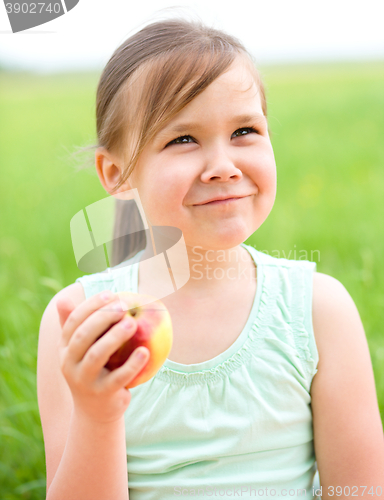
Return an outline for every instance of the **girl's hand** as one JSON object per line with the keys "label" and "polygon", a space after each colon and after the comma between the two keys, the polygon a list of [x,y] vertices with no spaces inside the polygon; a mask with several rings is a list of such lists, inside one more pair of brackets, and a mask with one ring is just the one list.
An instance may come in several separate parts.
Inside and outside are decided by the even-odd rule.
{"label": "girl's hand", "polygon": [[[87,299],[76,307],[69,299],[60,298],[56,303],[62,329],[59,345],[60,368],[67,382],[72,394],[74,406],[74,411],[96,422],[101,423],[113,422],[121,418],[128,407],[131,399],[131,392],[124,387],[141,371],[148,361],[150,352],[144,347],[137,348],[122,366],[112,372],[104,367],[111,355],[127,340],[133,336],[137,328],[136,322],[131,318],[126,318],[129,324],[128,329],[124,328],[125,321],[120,321],[125,315],[116,296],[110,292],[102,292]],[[144,353],[145,357],[142,361],[136,357],[138,351]]]}

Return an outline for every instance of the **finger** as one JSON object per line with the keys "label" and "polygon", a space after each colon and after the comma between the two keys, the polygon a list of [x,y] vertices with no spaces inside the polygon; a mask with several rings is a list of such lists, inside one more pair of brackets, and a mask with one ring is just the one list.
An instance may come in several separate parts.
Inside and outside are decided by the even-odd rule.
{"label": "finger", "polygon": [[[140,372],[145,366],[149,360],[150,354],[149,350],[145,346],[140,346],[135,350],[123,365],[105,376],[103,384],[103,390],[108,391],[115,391],[127,386]],[[143,353],[145,358],[139,358],[137,353]]]}
{"label": "finger", "polygon": [[87,352],[97,340],[101,337],[127,313],[122,310],[118,302],[114,302],[91,313],[75,331],[71,337],[67,347],[67,354],[71,363],[79,363],[84,357]]}
{"label": "finger", "polygon": [[69,315],[63,327],[62,338],[64,347],[66,347],[75,331],[84,321],[87,318],[94,312],[112,302],[117,296],[108,290],[99,293],[87,299],[76,307]]}
{"label": "finger", "polygon": [[56,301],[56,305],[59,317],[59,321],[62,329],[70,313],[74,310],[76,306],[73,303],[70,298],[66,297],[61,297]]}
{"label": "finger", "polygon": [[101,370],[107,363],[111,355],[115,353],[120,347],[136,333],[137,329],[137,322],[132,318],[126,317],[117,323],[88,349],[82,361],[82,368],[89,378],[95,379]]}

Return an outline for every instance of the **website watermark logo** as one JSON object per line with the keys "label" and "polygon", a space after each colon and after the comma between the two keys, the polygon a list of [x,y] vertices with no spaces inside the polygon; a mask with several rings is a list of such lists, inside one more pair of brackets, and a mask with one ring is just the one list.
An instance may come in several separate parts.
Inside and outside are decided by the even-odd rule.
{"label": "website watermark logo", "polygon": [[26,0],[22,1],[12,0],[4,0],[4,3],[13,34],[49,22],[65,14],[76,6],[79,2],[79,0],[63,0],[41,1],[34,1]]}
{"label": "website watermark logo", "polygon": [[[222,488],[211,485],[209,485],[204,488],[202,487],[192,488],[174,487],[174,491],[173,495],[176,497],[181,496],[206,496],[211,497],[211,496],[228,498],[229,497],[243,497],[244,493],[245,498],[256,497],[271,497],[280,498],[284,497],[301,499],[307,497],[307,490],[304,488],[290,489],[284,488],[281,490],[267,487],[258,489],[244,485]],[[313,495],[315,495],[315,491],[313,489]]]}
{"label": "website watermark logo", "polygon": [[[176,227],[170,226],[153,226],[148,223],[138,191],[135,187],[134,189],[120,192],[102,199],[88,206],[74,215],[70,222],[71,239],[77,265],[80,270],[86,273],[105,273],[111,277],[112,269],[123,268],[123,276],[136,263],[132,259],[139,261],[141,272],[152,277],[151,283],[149,283],[147,295],[161,299],[176,292],[180,288],[186,284],[190,278],[190,272],[188,254],[182,231]],[[140,305],[147,304],[149,299],[144,295],[138,298]],[[144,249],[148,249],[145,258],[141,259]],[[121,301],[122,309],[127,309],[125,302]]]}

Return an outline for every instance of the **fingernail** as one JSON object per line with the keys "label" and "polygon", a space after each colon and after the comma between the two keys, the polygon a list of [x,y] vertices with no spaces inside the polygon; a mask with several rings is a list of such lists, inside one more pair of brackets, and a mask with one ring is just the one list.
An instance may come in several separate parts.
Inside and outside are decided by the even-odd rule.
{"label": "fingernail", "polygon": [[113,295],[111,291],[107,291],[105,292],[101,295],[101,299],[106,302],[110,300],[111,299]]}
{"label": "fingernail", "polygon": [[134,325],[133,320],[130,318],[125,318],[121,321],[121,325],[124,329],[128,330],[131,330]]}
{"label": "fingernail", "polygon": [[144,360],[146,356],[146,354],[142,351],[140,350],[135,353],[135,357],[140,360]]}
{"label": "fingernail", "polygon": [[123,309],[120,303],[116,303],[112,305],[112,310],[122,312],[123,310]]}

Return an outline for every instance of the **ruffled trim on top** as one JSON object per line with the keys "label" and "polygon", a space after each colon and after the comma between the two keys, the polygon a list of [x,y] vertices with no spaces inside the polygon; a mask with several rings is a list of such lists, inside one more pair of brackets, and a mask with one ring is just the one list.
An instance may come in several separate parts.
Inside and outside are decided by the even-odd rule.
{"label": "ruffled trim on top", "polygon": [[245,245],[251,254],[257,266],[257,287],[260,287],[260,297],[258,307],[255,318],[249,329],[245,340],[241,347],[234,353],[214,367],[188,373],[179,371],[163,365],[155,376],[155,378],[167,382],[183,385],[201,384],[205,383],[218,381],[243,365],[248,361],[253,354],[257,337],[257,333],[262,323],[265,312],[267,306],[269,293],[264,285],[265,279],[264,268],[260,258],[258,258],[259,253],[252,247]]}
{"label": "ruffled trim on top", "polygon": [[247,338],[241,347],[235,353],[213,368],[189,373],[180,372],[164,366],[162,366],[154,378],[164,381],[183,385],[200,384],[221,380],[224,376],[229,374],[246,363],[252,356],[257,343],[261,343],[263,339],[258,336],[264,322],[264,318],[268,311],[268,306],[270,295],[267,289],[261,283],[262,289],[259,305],[256,318],[250,328]]}
{"label": "ruffled trim on top", "polygon": [[255,248],[250,246],[252,252],[257,252],[255,259],[259,270],[262,266],[263,280],[256,285],[261,287],[260,299],[256,316],[249,330],[248,335],[242,346],[233,354],[216,366],[209,369],[187,373],[170,368],[163,365],[154,378],[165,382],[183,385],[201,384],[220,380],[247,362],[257,351],[257,347],[262,345],[264,341],[263,328],[267,325],[273,324],[273,320],[277,305],[277,298],[281,292],[281,283],[272,283],[277,274],[273,273],[273,268],[286,268],[292,288],[291,296],[287,299],[293,304],[288,310],[291,316],[288,322],[299,359],[303,361],[300,365],[307,382],[308,390],[311,382],[315,362],[311,354],[309,343],[309,333],[305,326],[305,317],[308,306],[307,288],[309,282],[307,272],[312,274],[315,264],[309,261],[296,261],[284,259],[279,259],[258,252]]}
{"label": "ruffled trim on top", "polygon": [[242,244],[250,253],[257,267],[257,287],[260,287],[260,292],[256,291],[255,301],[259,294],[259,301],[255,318],[248,331],[246,339],[240,348],[234,353],[214,367],[188,373],[179,371],[163,365],[154,378],[164,381],[184,385],[202,384],[221,380],[224,376],[228,375],[243,365],[250,359],[253,354],[257,337],[257,333],[262,323],[265,312],[269,294],[264,284],[265,280],[264,267],[255,248],[248,245]]}

